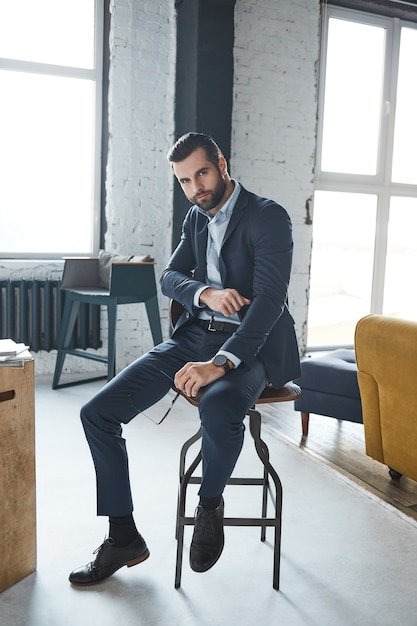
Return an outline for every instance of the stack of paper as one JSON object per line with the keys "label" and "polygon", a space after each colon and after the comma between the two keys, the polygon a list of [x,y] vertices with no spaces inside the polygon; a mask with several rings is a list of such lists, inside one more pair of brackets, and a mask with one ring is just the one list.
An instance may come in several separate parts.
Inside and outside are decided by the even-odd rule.
{"label": "stack of paper", "polygon": [[24,360],[31,360],[33,357],[29,351],[29,347],[23,343],[17,343],[11,339],[0,339],[0,366],[17,367],[22,367]]}

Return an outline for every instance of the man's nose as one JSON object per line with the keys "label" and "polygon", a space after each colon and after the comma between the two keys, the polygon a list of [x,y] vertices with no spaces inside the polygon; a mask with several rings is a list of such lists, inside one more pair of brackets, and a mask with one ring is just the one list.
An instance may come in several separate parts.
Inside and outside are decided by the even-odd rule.
{"label": "man's nose", "polygon": [[202,182],[200,178],[196,178],[192,180],[193,194],[194,195],[202,191],[203,187]]}

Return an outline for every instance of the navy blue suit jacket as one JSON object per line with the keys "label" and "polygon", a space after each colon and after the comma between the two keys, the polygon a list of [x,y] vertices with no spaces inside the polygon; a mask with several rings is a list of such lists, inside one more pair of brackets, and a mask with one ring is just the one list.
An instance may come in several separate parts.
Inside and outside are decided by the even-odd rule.
{"label": "navy blue suit jacket", "polygon": [[[258,355],[265,366],[269,382],[278,388],[300,375],[299,353],[294,328],[294,321],[288,310],[287,293],[291,269],[293,244],[291,221],[285,209],[276,203],[249,192],[242,187],[225,234],[220,254],[220,269],[224,288],[234,288],[243,296],[251,300],[251,304],[242,308],[239,314],[241,323],[237,331],[226,340],[221,348],[234,354],[244,363],[250,366]],[[178,321],[175,330],[198,314],[199,309],[193,306],[194,293],[206,283],[207,218],[193,205],[184,219],[181,239],[161,277],[161,289],[165,295],[180,302],[186,310]]]}

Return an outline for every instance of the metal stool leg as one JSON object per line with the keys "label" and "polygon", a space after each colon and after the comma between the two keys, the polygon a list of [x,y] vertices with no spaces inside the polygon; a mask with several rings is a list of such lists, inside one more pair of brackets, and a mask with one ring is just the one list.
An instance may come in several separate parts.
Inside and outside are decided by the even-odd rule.
{"label": "metal stool leg", "polygon": [[255,409],[251,409],[247,412],[250,418],[250,431],[255,443],[255,448],[258,456],[264,466],[265,470],[272,480],[275,488],[275,516],[273,524],[274,528],[274,554],[273,577],[273,588],[279,590],[280,565],[281,547],[282,495],[282,483],[277,473],[269,461],[269,453],[268,448],[265,443],[261,438],[261,414]]}
{"label": "metal stool leg", "polygon": [[[201,438],[202,430],[201,427],[197,432],[184,443],[181,449],[180,455],[179,474],[179,486],[177,508],[175,537],[178,539],[179,523],[180,515],[185,516],[185,505],[186,493],[185,491],[190,481],[191,475],[190,475],[184,488],[183,501],[180,502],[182,491],[181,487],[184,481],[186,458],[188,451],[193,444],[200,438]],[[198,463],[194,466],[194,470],[197,467]],[[200,453],[200,461],[201,459],[201,451]],[[180,512],[182,509],[182,513]]]}
{"label": "metal stool leg", "polygon": [[[175,588],[178,589],[181,584],[182,561],[183,555],[184,527],[186,523],[190,523],[185,516],[186,498],[186,492],[188,485],[195,470],[201,461],[201,450],[192,462],[187,471],[184,472],[180,480],[178,501],[176,529],[177,547],[175,583]],[[199,438],[200,431],[185,443],[180,455],[184,455],[181,462],[185,462],[185,455],[190,445]],[[186,447],[184,452],[184,446]]]}
{"label": "metal stool leg", "polygon": [[182,445],[180,456],[180,465],[179,469],[180,483],[185,473],[185,468],[186,456],[189,449],[202,435],[202,430],[200,427],[199,430]]}

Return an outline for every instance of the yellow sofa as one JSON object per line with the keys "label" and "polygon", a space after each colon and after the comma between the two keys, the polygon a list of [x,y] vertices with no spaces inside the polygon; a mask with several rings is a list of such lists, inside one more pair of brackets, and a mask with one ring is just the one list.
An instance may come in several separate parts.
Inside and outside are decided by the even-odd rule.
{"label": "yellow sofa", "polygon": [[367,455],[387,465],[393,478],[399,478],[402,474],[417,481],[417,322],[403,320],[381,315],[370,315],[359,320],[355,333],[355,347],[358,370],[358,380],[362,404],[366,449]]}

